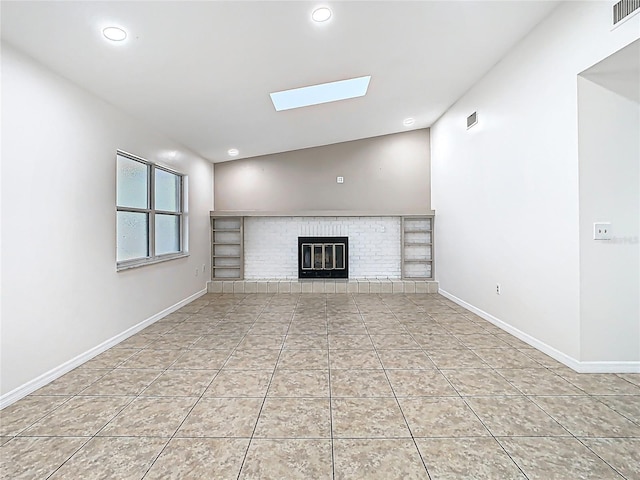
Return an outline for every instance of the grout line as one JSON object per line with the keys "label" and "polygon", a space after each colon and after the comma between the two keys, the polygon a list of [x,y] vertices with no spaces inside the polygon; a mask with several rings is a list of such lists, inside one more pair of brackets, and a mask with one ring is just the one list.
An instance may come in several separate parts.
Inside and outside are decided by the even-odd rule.
{"label": "grout line", "polygon": [[[253,430],[249,439],[245,453],[238,472],[237,479],[240,479],[241,474],[249,452],[265,404],[267,399],[270,387],[276,372],[278,363],[286,342],[287,335],[295,314],[296,307],[295,306],[289,321],[289,326],[287,329],[287,333],[285,333],[284,338],[274,365],[273,370],[263,397]],[[262,309],[256,318],[259,318],[264,312],[266,308],[273,299],[276,294],[271,294],[269,300]],[[255,326],[255,320],[253,324]]]}
{"label": "grout line", "polygon": [[[402,416],[409,434],[427,475],[428,479],[431,479],[431,475],[427,467],[426,462],[418,446],[414,435],[407,420],[404,412],[401,406],[394,388],[389,378],[387,371],[376,346],[369,332],[369,328],[363,320],[364,325],[377,357],[382,367],[382,370],[388,383],[400,412]],[[397,320],[399,320],[391,308],[390,310],[393,317]],[[388,307],[388,306],[381,296],[381,300],[384,305]]]}

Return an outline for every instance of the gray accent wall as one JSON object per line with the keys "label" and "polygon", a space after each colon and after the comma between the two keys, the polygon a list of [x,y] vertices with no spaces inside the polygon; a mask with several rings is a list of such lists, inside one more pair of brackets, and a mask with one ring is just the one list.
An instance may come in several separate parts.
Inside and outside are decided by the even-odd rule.
{"label": "gray accent wall", "polygon": [[[430,134],[428,128],[412,131],[330,145],[215,164],[214,169],[214,210],[303,211],[326,210],[346,210],[379,213],[424,213],[431,210],[430,171]],[[337,176],[344,177],[344,184],[337,184]]]}

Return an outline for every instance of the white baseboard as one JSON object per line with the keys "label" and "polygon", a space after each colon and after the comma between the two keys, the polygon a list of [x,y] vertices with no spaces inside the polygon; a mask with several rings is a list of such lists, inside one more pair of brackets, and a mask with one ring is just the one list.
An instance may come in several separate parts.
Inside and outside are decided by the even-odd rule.
{"label": "white baseboard", "polygon": [[117,335],[41,375],[5,394],[0,397],[0,410],[8,406],[38,389],[44,386],[105,351],[159,320],[181,308],[181,307],[206,294],[206,288],[159,312]]}
{"label": "white baseboard", "polygon": [[556,349],[484,311],[466,302],[446,291],[440,289],[439,293],[452,301],[488,321],[494,325],[511,334],[531,346],[537,349],[579,373],[640,373],[640,361],[628,361],[624,362],[614,361],[605,361],[597,362],[589,361],[581,362],[566,354]]}

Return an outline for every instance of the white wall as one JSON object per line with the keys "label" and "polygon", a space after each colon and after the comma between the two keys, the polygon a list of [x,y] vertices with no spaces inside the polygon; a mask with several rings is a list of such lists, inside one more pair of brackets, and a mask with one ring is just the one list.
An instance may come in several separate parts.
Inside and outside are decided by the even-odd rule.
{"label": "white wall", "polygon": [[[640,360],[640,256],[639,235],[640,213],[640,104],[607,88],[608,78],[619,82],[619,75],[598,75],[598,83],[578,76],[580,185],[580,295],[582,360],[597,361],[615,359],[620,361]],[[611,222],[613,238],[609,241],[593,241],[593,222]],[[637,74],[629,74],[635,81],[636,88],[640,89]]]}
{"label": "white wall", "polygon": [[[635,16],[615,30],[610,30],[611,2],[570,2],[564,3],[526,37],[432,127],[432,206],[437,212],[436,250],[437,278],[443,291],[502,321],[563,355],[581,360],[580,311],[579,201],[577,114],[577,74],[640,36],[640,16]],[[465,118],[477,109],[479,124],[467,132]],[[502,295],[495,294],[496,282],[502,285]]]}
{"label": "white wall", "polygon": [[[182,300],[204,289],[209,272],[209,211],[213,206],[212,165],[174,142],[153,132],[109,105],[3,44],[2,50],[2,286],[1,391],[4,395]],[[115,197],[116,149],[122,149],[186,173],[189,177],[190,257],[117,273],[115,267]],[[195,277],[195,269],[207,264],[207,271]]]}
{"label": "white wall", "polygon": [[245,268],[244,273],[245,279],[298,279],[298,236],[349,236],[349,279],[399,279],[401,275],[401,248],[400,217],[246,217],[244,225]]}

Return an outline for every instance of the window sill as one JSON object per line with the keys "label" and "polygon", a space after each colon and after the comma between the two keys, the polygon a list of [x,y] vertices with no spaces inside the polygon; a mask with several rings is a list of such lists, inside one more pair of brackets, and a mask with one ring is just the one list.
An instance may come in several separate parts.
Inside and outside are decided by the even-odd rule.
{"label": "window sill", "polygon": [[150,260],[146,259],[142,260],[135,260],[124,262],[118,263],[116,267],[116,271],[121,271],[152,265],[169,261],[182,258],[189,257],[189,252],[181,252],[183,253],[172,254],[160,256]]}

